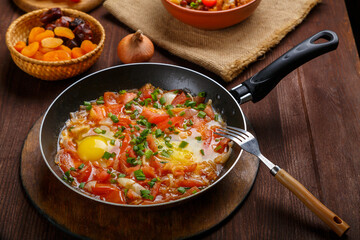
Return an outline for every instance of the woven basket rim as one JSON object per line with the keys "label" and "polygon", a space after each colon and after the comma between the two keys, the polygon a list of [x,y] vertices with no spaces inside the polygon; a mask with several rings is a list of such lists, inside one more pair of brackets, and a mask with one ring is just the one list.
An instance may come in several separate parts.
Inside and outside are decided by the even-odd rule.
{"label": "woven basket rim", "polygon": [[69,60],[61,61],[44,61],[35,59],[25,56],[17,51],[11,43],[11,33],[17,26],[20,22],[31,17],[39,15],[43,12],[48,10],[51,8],[45,8],[33,11],[32,11],[21,16],[11,23],[7,30],[6,35],[6,44],[11,54],[24,61],[34,64],[42,65],[47,66],[60,66],[76,64],[80,62],[85,61],[93,56],[102,49],[105,41],[105,31],[103,27],[100,22],[90,15],[78,10],[66,8],[60,8],[65,13],[71,14],[78,15],[85,20],[91,22],[94,26],[100,30],[100,40],[95,49],[90,52],[85,54],[81,57]]}

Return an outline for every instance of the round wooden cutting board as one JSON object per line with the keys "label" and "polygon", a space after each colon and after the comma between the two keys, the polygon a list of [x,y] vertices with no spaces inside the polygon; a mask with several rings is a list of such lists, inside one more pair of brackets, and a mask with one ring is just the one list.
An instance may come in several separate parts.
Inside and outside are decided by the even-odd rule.
{"label": "round wooden cutting board", "polygon": [[38,9],[47,8],[59,7],[60,8],[68,8],[75,9],[80,11],[87,12],[95,8],[100,5],[103,1],[104,0],[81,0],[79,1],[81,2],[75,3],[70,0],[13,0],[14,3],[20,8],[24,11],[27,12],[33,11]]}
{"label": "round wooden cutting board", "polygon": [[125,208],[104,204],[88,199],[65,187],[50,171],[42,158],[39,147],[39,131],[42,117],[35,124],[28,135],[22,151],[20,171],[22,184],[28,196],[36,208],[50,221],[62,229],[74,235],[94,239],[181,239],[199,234],[217,225],[230,215],[240,204],[250,191],[256,177],[259,165],[259,159],[245,152],[230,173],[214,187],[194,198],[182,203],[165,207],[146,208]]}

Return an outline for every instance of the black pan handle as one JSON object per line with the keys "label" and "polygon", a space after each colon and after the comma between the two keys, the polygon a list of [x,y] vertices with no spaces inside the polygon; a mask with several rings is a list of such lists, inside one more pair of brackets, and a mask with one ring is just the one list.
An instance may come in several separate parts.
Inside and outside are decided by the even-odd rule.
{"label": "black pan handle", "polygon": [[[307,39],[290,50],[283,55],[268,66],[244,82],[240,85],[235,87],[230,91],[240,104],[252,100],[254,103],[259,101],[265,97],[279,82],[283,78],[288,74],[303,64],[318,56],[336,49],[338,45],[338,37],[335,32],[328,30],[324,30]],[[320,39],[328,40],[326,42],[318,43],[314,42]]]}

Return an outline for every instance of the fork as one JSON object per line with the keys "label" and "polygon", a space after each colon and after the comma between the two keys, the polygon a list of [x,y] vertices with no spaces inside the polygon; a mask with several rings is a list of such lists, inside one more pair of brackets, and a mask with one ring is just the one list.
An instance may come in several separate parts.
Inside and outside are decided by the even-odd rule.
{"label": "fork", "polygon": [[350,227],[350,226],[329,209],[324,205],[313,195],[299,182],[283,169],[273,163],[261,154],[258,142],[254,136],[249,132],[239,128],[228,126],[225,128],[221,127],[217,129],[215,133],[221,136],[229,139],[236,143],[244,150],[256,156],[270,169],[270,173],[282,184],[298,197],[304,204],[335,232],[338,236],[342,236]]}

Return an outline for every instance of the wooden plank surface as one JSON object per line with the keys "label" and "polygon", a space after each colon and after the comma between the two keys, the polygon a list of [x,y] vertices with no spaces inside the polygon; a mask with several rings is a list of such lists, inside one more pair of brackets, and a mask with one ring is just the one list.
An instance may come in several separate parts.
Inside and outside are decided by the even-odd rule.
{"label": "wooden plank surface", "polygon": [[[359,140],[360,136],[360,64],[344,2],[336,0],[325,0],[314,8],[308,17],[275,48],[258,61],[250,66],[236,81],[225,86],[230,88],[253,75],[295,45],[311,35],[323,29],[333,30],[339,35],[340,43],[337,50],[313,60],[288,75],[268,97],[256,104],[246,103],[242,107],[253,126],[258,137],[263,154],[286,170],[302,183],[328,207],[348,223],[352,227],[347,234],[347,239],[357,239],[360,234],[360,192],[359,188],[360,156]],[[3,44],[0,45],[0,115],[0,239],[73,239],[72,236],[55,227],[38,212],[26,197],[20,183],[19,167],[22,145],[30,128],[43,113],[56,95],[78,78],[55,82],[44,82],[31,77],[21,71],[12,61],[4,42],[5,31],[12,21],[23,13],[10,1],[5,1],[0,9],[0,38]],[[220,225],[196,238],[207,239],[338,239],[332,232],[269,174],[265,167],[261,166],[252,191],[240,208]],[[131,31],[100,7],[89,13],[102,23],[107,33],[107,37],[104,51],[98,62],[87,73],[121,63],[114,52],[119,40]],[[217,76],[195,65],[170,54],[164,50],[156,47],[156,52],[151,61],[175,64],[195,69],[220,81]]]}

